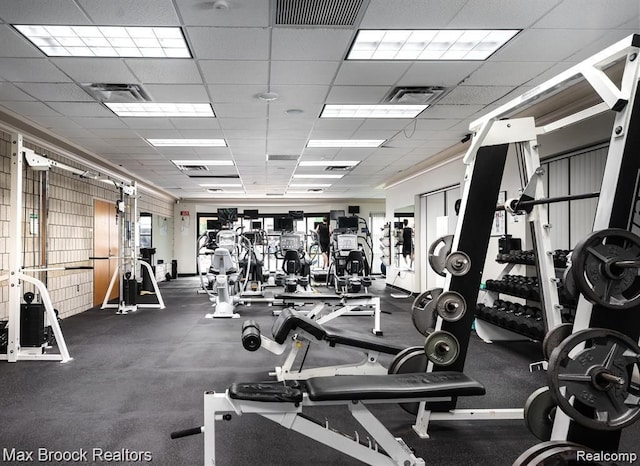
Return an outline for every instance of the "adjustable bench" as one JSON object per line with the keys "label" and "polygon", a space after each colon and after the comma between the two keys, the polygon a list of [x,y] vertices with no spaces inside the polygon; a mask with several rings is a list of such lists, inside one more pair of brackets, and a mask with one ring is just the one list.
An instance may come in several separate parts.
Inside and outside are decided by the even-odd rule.
{"label": "adjustable bench", "polygon": [[[230,420],[232,411],[239,415],[255,413],[370,465],[381,465],[424,466],[423,458],[416,457],[403,440],[395,437],[364,405],[375,404],[413,402],[434,402],[449,401],[455,397],[484,395],[485,389],[482,384],[459,372],[431,372],[388,375],[362,375],[312,378],[303,383],[293,382],[238,383],[232,385],[225,393],[204,392],[204,427],[173,433],[172,438],[204,432],[204,465],[216,464],[215,423],[220,420]],[[360,442],[358,433],[353,437],[329,428],[328,421],[320,422],[303,413],[303,407],[345,405],[353,417],[368,433],[371,439],[368,443]]]}
{"label": "adjustable bench", "polygon": [[[262,347],[275,354],[283,354],[289,345],[289,352],[282,366],[276,367],[274,372],[269,374],[276,376],[278,380],[302,380],[314,377],[335,375],[374,374],[386,374],[388,370],[377,361],[380,354],[395,355],[406,347],[390,344],[375,337],[353,332],[342,332],[338,333],[327,330],[320,322],[303,315],[290,308],[285,308],[274,322],[271,330],[272,340],[261,333],[258,325],[252,321],[247,321],[243,324],[242,337],[243,346],[250,351],[255,351]],[[321,342],[332,347],[344,347],[363,352],[363,358],[358,362],[349,364],[293,370],[293,366],[297,356],[304,346],[304,341],[309,345],[313,342]]]}
{"label": "adjustable bench", "polygon": [[[289,307],[302,306],[308,304],[314,304],[313,308],[308,311],[297,310],[304,313],[308,316],[315,319],[324,324],[340,316],[374,316],[374,326],[371,332],[376,335],[382,335],[381,324],[381,320],[380,297],[369,293],[346,293],[340,294],[318,293],[280,293],[275,295],[274,298],[280,301],[284,306]],[[327,307],[337,307],[327,314],[320,315]],[[279,311],[274,311],[273,314],[278,315]]]}

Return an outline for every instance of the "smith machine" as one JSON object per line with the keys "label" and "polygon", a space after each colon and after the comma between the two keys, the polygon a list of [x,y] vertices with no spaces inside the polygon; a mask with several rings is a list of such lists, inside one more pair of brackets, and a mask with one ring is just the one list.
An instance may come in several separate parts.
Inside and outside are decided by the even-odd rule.
{"label": "smith machine", "polygon": [[[549,386],[532,394],[524,414],[527,423],[542,442],[523,453],[515,465],[545,464],[553,460],[575,460],[578,452],[617,452],[622,429],[640,418],[640,347],[640,237],[631,231],[640,229],[639,196],[640,154],[640,97],[638,93],[640,35],[632,35],[470,124],[473,139],[463,161],[466,165],[465,184],[456,232],[444,264],[448,272],[444,288],[414,307],[414,321],[427,338],[426,351],[431,361],[445,358],[447,367],[429,362],[430,371],[463,371],[490,234],[506,160],[511,145],[525,168],[527,182],[519,198],[507,201],[504,209],[512,213],[526,213],[533,245],[546,335],[563,325],[550,237],[547,204],[572,198],[544,198],[542,169],[539,162],[537,137],[582,121],[607,111],[615,112],[602,186],[596,210],[593,232],[576,245],[571,258],[571,273],[580,294],[573,326],[548,349],[547,373]],[[534,118],[509,118],[545,98],[558,94],[576,84],[593,89],[601,102],[537,128]],[[429,419],[438,419],[438,413],[431,414],[422,403],[417,416],[416,431],[425,435]],[[611,77],[621,70],[622,77],[618,86]],[[449,359],[454,349],[457,356]]]}

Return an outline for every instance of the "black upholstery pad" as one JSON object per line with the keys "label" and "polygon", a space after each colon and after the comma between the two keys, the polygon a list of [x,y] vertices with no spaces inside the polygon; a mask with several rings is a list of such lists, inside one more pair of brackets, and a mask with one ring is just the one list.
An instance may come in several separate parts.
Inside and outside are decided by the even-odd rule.
{"label": "black upholstery pad", "polygon": [[290,301],[339,301],[342,299],[342,295],[316,293],[300,292],[302,293],[278,293],[274,295],[274,299],[281,299],[285,301],[285,302]]}
{"label": "black upholstery pad", "polygon": [[347,299],[370,299],[376,297],[372,294],[364,293],[346,293],[342,295],[342,296]]}
{"label": "black upholstery pad", "polygon": [[302,315],[291,308],[287,308],[283,310],[275,321],[272,327],[272,335],[275,341],[279,344],[283,344],[287,339],[291,331],[299,328],[307,332],[320,340],[324,338],[327,332],[323,327],[314,320]]}
{"label": "black upholstery pad", "polygon": [[379,338],[354,332],[339,331],[341,333],[332,333],[328,330],[324,338],[332,346],[339,345],[349,346],[361,349],[375,351],[382,353],[395,355],[396,354],[405,348],[405,346],[395,345],[389,343],[381,340]]}
{"label": "black upholstery pad", "polygon": [[306,382],[309,398],[314,401],[333,401],[387,399],[421,399],[430,397],[449,396],[473,396],[485,394],[485,389],[483,385],[460,372],[432,372],[430,373],[418,373],[379,375],[354,375],[334,376],[310,378]]}
{"label": "black upholstery pad", "polygon": [[288,402],[297,403],[301,402],[303,398],[303,394],[299,385],[295,384],[288,386],[279,381],[268,381],[270,382],[248,383],[235,383],[229,387],[229,394],[230,398],[250,401],[273,402]]}

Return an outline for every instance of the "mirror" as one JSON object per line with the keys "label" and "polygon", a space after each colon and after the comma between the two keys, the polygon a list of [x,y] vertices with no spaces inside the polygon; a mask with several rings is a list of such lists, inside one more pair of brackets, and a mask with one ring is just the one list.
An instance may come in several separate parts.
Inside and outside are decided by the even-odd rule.
{"label": "mirror", "polygon": [[398,208],[394,210],[393,232],[394,244],[393,251],[394,263],[397,268],[405,268],[413,271],[414,265],[415,239],[414,205],[410,205],[404,207]]}

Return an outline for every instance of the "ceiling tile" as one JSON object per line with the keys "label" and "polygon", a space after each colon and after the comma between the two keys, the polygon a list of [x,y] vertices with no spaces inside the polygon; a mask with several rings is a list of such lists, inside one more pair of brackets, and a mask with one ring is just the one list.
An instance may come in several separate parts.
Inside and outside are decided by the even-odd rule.
{"label": "ceiling tile", "polygon": [[61,72],[44,58],[0,58],[0,76],[8,81],[17,82],[57,82],[59,83],[70,82],[70,79]]}
{"label": "ceiling tile", "polygon": [[[323,103],[313,103],[305,102],[295,106],[276,101],[268,104],[268,114],[269,118],[282,118],[295,120],[296,119],[316,119],[320,114],[323,107]],[[286,112],[291,109],[302,110],[302,113],[298,114],[287,114]]]}
{"label": "ceiling tile", "polygon": [[334,29],[281,28],[273,28],[271,60],[338,61],[344,58],[353,38],[352,30]]}
{"label": "ceiling tile", "polygon": [[190,59],[174,59],[170,60],[162,59],[125,59],[125,62],[131,70],[139,79],[139,83],[177,83],[182,84],[203,83],[194,61]]}
{"label": "ceiling tile", "polygon": [[125,128],[120,128],[118,129],[91,129],[90,132],[95,135],[101,138],[106,139],[132,139],[137,137],[137,134],[132,130]]}
{"label": "ceiling tile", "polygon": [[470,75],[465,81],[465,85],[486,85],[490,86],[501,85],[507,85],[518,86],[528,82],[552,67],[556,63],[550,62],[486,62],[477,70]]}
{"label": "ceiling tile", "polygon": [[108,2],[91,0],[77,0],[82,9],[90,16],[94,24],[103,25],[119,25],[124,24],[132,26],[140,25],[159,26],[170,26],[179,25],[179,21],[171,0],[109,0]]}
{"label": "ceiling tile", "polygon": [[267,87],[260,85],[237,85],[227,84],[225,85],[212,85],[208,86],[214,105],[214,108],[219,108],[219,103],[232,103],[239,102],[246,103],[254,103],[262,105],[266,111],[267,103],[258,100],[257,95],[261,93],[267,92]]}
{"label": "ceiling tile", "polygon": [[0,25],[0,42],[2,45],[2,56],[7,57],[41,57],[44,55],[40,51],[27,40],[8,25]]}
{"label": "ceiling tile", "polygon": [[0,1],[0,17],[8,23],[17,24],[68,24],[81,25],[89,23],[87,17],[73,0],[22,0],[18,1],[8,0]]}
{"label": "ceiling tile", "polygon": [[431,119],[429,118],[467,118],[479,111],[480,111],[485,107],[482,105],[468,105],[464,104],[456,105],[447,105],[438,103],[432,107],[429,107],[417,117],[420,119],[423,118]]}
{"label": "ceiling tile", "polygon": [[267,121],[263,118],[219,118],[220,125],[223,130],[246,129],[266,131],[267,127]]}
{"label": "ceiling tile", "polygon": [[17,86],[37,99],[43,101],[64,101],[69,102],[80,101],[95,101],[92,97],[76,84],[72,83],[17,83]]}
{"label": "ceiling tile", "polygon": [[234,0],[229,3],[229,9],[217,9],[213,7],[213,1],[206,2],[201,0],[175,0],[184,23],[189,26],[194,25],[231,27],[269,27],[269,2],[265,1],[245,0]]}
{"label": "ceiling tile", "polygon": [[533,28],[584,29],[612,29],[626,22],[630,18],[640,18],[640,4],[635,0],[563,0],[558,6],[553,9],[535,24]]}
{"label": "ceiling tile", "polygon": [[0,82],[0,101],[32,101],[36,100],[31,96],[27,94],[17,87],[12,84],[8,82]]}
{"label": "ceiling tile", "polygon": [[176,130],[172,123],[170,119],[165,118],[141,117],[131,117],[129,118],[120,118],[121,121],[128,127],[135,130],[138,129],[161,129]]}
{"label": "ceiling tile", "polygon": [[254,99],[254,101],[247,103],[215,103],[213,106],[215,112],[219,119],[227,117],[232,118],[258,118],[267,116],[267,104],[260,102]]}
{"label": "ceiling tile", "polygon": [[282,85],[271,85],[270,91],[279,94],[278,101],[280,104],[289,105],[294,108],[298,108],[306,103],[324,103],[329,90],[329,86],[309,85],[290,85],[286,86]]}
{"label": "ceiling tile", "polygon": [[2,106],[3,106],[21,115],[28,116],[58,116],[61,114],[55,110],[44,104],[39,102],[28,102],[24,101],[22,102],[2,102]]}
{"label": "ceiling tile", "polygon": [[202,138],[206,139],[213,138],[224,138],[224,132],[220,129],[180,129],[179,132],[183,138]]}
{"label": "ceiling tile", "polygon": [[414,29],[441,28],[449,23],[468,0],[431,0],[427,2],[423,0],[397,0],[393,1],[383,0],[371,0],[360,25],[360,29]]}
{"label": "ceiling tile", "polygon": [[99,103],[79,103],[57,102],[51,102],[49,105],[54,109],[63,114],[72,117],[98,117],[105,116],[103,117],[113,116],[113,113],[101,104]]}
{"label": "ceiling tile", "polygon": [[543,15],[554,8],[561,0],[538,0],[534,2],[506,2],[502,0],[469,0],[447,25],[447,29],[503,29],[507,27],[513,29],[520,29],[531,26]]}
{"label": "ceiling tile", "polygon": [[341,62],[337,61],[271,61],[271,83],[275,85],[288,84],[313,84],[328,85],[332,83],[335,77]]}
{"label": "ceiling tile", "polygon": [[332,104],[376,104],[381,102],[390,90],[390,87],[384,86],[333,86],[330,91],[326,101]]}
{"label": "ceiling tile", "polygon": [[260,61],[254,60],[250,61],[244,60],[199,60],[198,63],[201,69],[206,83],[211,84],[259,84],[267,87],[269,80],[269,66],[268,61]]}
{"label": "ceiling tile", "polygon": [[[138,80],[125,65],[123,60],[118,58],[102,58],[98,59],[76,58],[51,58],[50,61],[75,81],[79,83],[138,83]],[[88,66],[89,59],[91,66]]]}
{"label": "ceiling tile", "polygon": [[446,95],[439,103],[451,105],[474,104],[480,104],[484,105],[492,103],[510,92],[514,88],[507,86],[458,86]]}
{"label": "ceiling tile", "polygon": [[181,102],[204,103],[209,102],[209,97],[206,89],[204,85],[175,84],[148,84],[143,87],[150,96],[152,101],[159,102]]}
{"label": "ceiling tile", "polygon": [[412,62],[408,61],[388,62],[347,61],[345,61],[341,66],[335,81],[335,85],[394,85],[409,68]]}
{"label": "ceiling tile", "polygon": [[119,118],[112,114],[110,116],[104,117],[95,117],[97,118],[89,117],[77,118],[73,119],[76,123],[85,128],[91,129],[92,128],[100,129],[101,128],[107,129],[112,128],[125,128],[125,124]]}
{"label": "ceiling tile", "polygon": [[222,27],[218,28],[210,27],[188,27],[187,34],[192,46],[193,58],[202,59],[260,60],[267,60],[269,56],[269,30],[260,28],[244,28]]}
{"label": "ceiling tile", "polygon": [[482,62],[471,61],[467,62],[415,62],[397,84],[399,86],[439,86],[450,87],[458,84],[480,67]]}

